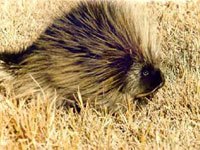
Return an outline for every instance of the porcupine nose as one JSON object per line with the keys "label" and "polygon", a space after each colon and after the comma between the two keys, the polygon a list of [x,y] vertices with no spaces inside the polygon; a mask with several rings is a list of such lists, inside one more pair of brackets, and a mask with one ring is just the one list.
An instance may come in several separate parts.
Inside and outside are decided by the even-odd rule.
{"label": "porcupine nose", "polygon": [[150,87],[149,91],[155,91],[163,86],[165,82],[165,78],[164,75],[160,69],[156,69],[152,74],[152,79],[150,83],[150,84],[149,88]]}

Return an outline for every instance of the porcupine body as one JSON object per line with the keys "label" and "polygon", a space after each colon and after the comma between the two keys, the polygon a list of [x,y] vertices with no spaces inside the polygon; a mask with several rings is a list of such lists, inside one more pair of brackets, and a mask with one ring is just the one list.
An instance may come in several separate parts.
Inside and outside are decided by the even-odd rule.
{"label": "porcupine body", "polygon": [[56,90],[57,94],[62,102],[68,105],[75,102],[74,95],[79,90],[82,96],[84,102],[89,100],[97,105],[110,108],[117,107],[117,104],[124,102],[124,98],[127,95],[131,96],[133,99],[151,94],[162,86],[164,82],[164,76],[160,70],[156,54],[158,50],[156,41],[151,30],[150,25],[144,18],[137,17],[136,11],[132,12],[134,8],[130,8],[126,5],[118,2],[104,1],[89,1],[85,2],[81,2],[69,12],[54,21],[40,36],[31,46],[21,52],[15,53],[1,52],[0,58],[7,73],[12,76],[11,81],[13,81],[15,90],[22,93],[31,87],[37,88],[35,81],[45,90]]}

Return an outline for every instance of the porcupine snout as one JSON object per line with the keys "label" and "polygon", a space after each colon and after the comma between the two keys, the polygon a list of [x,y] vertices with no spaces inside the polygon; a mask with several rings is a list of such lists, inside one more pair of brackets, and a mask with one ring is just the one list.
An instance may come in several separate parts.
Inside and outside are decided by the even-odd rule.
{"label": "porcupine snout", "polygon": [[143,67],[141,71],[141,74],[140,83],[144,90],[144,93],[140,93],[142,94],[137,95],[137,99],[138,97],[142,97],[150,95],[153,93],[154,93],[160,88],[164,85],[165,81],[165,79],[164,75],[160,69],[158,68],[154,68],[153,66],[149,65],[150,66],[146,65],[148,66]]}

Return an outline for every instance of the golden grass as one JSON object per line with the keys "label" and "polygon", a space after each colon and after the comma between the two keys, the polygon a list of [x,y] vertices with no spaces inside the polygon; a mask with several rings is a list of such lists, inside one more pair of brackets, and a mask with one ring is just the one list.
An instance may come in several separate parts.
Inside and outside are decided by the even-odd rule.
{"label": "golden grass", "polygon": [[[159,33],[162,38],[163,67],[166,77],[166,84],[147,105],[138,107],[134,104],[128,104],[128,112],[122,113],[120,112],[113,116],[104,111],[98,112],[92,107],[86,106],[79,115],[71,110],[67,111],[55,109],[55,101],[48,102],[48,93],[41,96],[34,96],[29,104],[25,104],[25,100],[21,100],[18,104],[8,86],[6,89],[6,94],[1,96],[0,113],[0,148],[3,149],[110,149],[200,149],[200,10],[200,1],[191,1],[191,2],[176,4],[171,2],[165,3],[153,3],[149,4],[149,9],[156,17],[159,23]],[[51,0],[19,0],[15,1],[9,0],[0,0],[0,49],[9,51],[18,50],[30,44],[42,31],[52,18],[60,14],[61,10],[68,10],[71,4],[62,0],[57,1]]]}

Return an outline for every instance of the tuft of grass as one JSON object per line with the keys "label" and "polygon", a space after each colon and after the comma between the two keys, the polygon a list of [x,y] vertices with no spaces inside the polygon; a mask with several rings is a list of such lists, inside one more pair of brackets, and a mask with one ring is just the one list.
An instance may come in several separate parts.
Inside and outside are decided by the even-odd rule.
{"label": "tuft of grass", "polygon": [[[119,112],[113,116],[105,111],[98,111],[88,105],[82,106],[82,110],[79,114],[71,110],[56,109],[55,105],[56,97],[56,93],[52,101],[47,100],[52,98],[52,94],[43,92],[43,95],[33,95],[30,101],[27,104],[26,99],[16,100],[14,94],[9,86],[1,87],[0,108],[0,145],[1,149],[110,149],[200,149],[200,6],[200,1],[193,0],[183,3],[165,2],[167,3],[155,2],[148,3],[149,11],[157,20],[159,24],[159,34],[161,38],[161,50],[163,54],[163,68],[166,78],[166,84],[147,105],[138,107],[135,103],[128,104],[126,113]],[[63,11],[68,11],[74,2],[61,0],[57,1],[49,0],[20,0],[16,1],[8,0],[4,0],[0,2],[0,50],[17,51],[33,42],[50,22]],[[79,100],[82,100],[79,94]]]}

